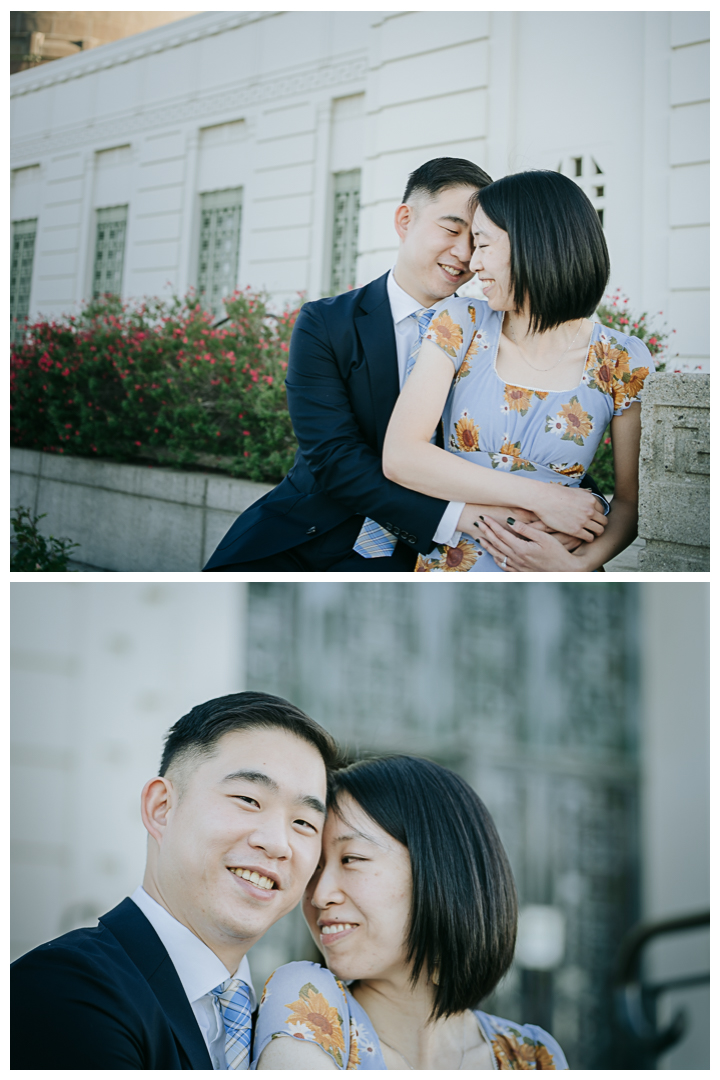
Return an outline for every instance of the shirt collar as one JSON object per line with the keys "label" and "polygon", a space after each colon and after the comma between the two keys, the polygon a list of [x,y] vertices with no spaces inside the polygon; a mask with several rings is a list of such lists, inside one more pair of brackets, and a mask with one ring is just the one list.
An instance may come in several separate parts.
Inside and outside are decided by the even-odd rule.
{"label": "shirt collar", "polygon": [[[168,953],[191,1004],[228,979],[232,975],[215,953],[191,931],[177,920],[145,891],[140,885],[130,897],[150,922]],[[251,1007],[255,1007],[255,995],[251,980],[249,965],[245,956],[235,973],[236,977],[246,982],[250,989]]]}
{"label": "shirt collar", "polygon": [[399,286],[395,278],[393,268],[387,276],[387,290],[393,321],[395,325],[414,313],[421,310],[425,310],[424,306]]}

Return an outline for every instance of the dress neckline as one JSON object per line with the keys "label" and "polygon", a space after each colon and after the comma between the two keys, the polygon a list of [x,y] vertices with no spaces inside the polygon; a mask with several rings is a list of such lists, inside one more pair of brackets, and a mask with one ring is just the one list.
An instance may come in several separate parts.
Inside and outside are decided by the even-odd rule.
{"label": "dress neckline", "polygon": [[571,388],[556,390],[549,390],[542,388],[507,382],[499,374],[496,367],[505,314],[503,311],[499,327],[499,333],[493,356],[492,367],[496,378],[505,386],[510,386],[540,394],[568,394],[582,387],[589,360],[590,349],[593,343],[596,328],[603,325],[597,322],[593,322],[590,338],[587,349],[580,382]]}

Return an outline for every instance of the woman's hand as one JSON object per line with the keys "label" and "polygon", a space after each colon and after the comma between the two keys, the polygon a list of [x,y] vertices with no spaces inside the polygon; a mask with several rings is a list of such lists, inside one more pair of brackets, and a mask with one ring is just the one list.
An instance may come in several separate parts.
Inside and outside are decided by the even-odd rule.
{"label": "woman's hand", "polygon": [[[549,483],[537,483],[538,490],[535,499],[533,508],[538,517],[553,531],[568,534],[582,540],[588,541],[602,534],[606,525],[606,520],[599,502],[589,489],[567,487],[561,484]],[[511,525],[515,522],[509,521]]]}
{"label": "woman's hand", "polygon": [[518,521],[511,530],[488,518],[480,527],[480,541],[504,572],[583,572],[589,569],[573,554],[553,535]]}

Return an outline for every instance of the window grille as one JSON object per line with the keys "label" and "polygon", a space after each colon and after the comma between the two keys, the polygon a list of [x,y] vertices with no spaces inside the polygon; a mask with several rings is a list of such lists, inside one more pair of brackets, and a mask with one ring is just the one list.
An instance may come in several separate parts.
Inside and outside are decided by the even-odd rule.
{"label": "window grille", "polygon": [[217,317],[222,316],[224,312],[222,300],[234,291],[237,285],[242,205],[242,188],[236,188],[201,194],[201,224],[198,278],[198,291],[205,296],[205,306]]}
{"label": "window grille", "polygon": [[23,328],[29,313],[33,263],[37,223],[37,218],[12,222],[11,285],[11,338],[13,341],[22,339]]}
{"label": "window grille", "polygon": [[335,295],[354,287],[356,270],[360,203],[360,169],[334,174],[334,201],[331,274],[331,294]]}
{"label": "window grille", "polygon": [[570,155],[562,159],[558,166],[557,171],[571,178],[586,194],[597,211],[601,226],[605,225],[604,217],[606,206],[606,193],[607,181],[604,171],[593,156],[589,154],[578,155]]}
{"label": "window grille", "polygon": [[97,210],[96,236],[93,278],[93,298],[107,293],[120,296],[122,292],[122,283],[128,206],[117,206]]}

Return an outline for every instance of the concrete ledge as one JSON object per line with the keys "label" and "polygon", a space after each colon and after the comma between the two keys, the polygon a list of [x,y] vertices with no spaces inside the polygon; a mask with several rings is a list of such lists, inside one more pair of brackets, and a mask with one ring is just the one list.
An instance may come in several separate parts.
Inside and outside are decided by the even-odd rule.
{"label": "concrete ledge", "polygon": [[643,396],[640,466],[639,534],[647,543],[639,558],[639,571],[705,572],[709,570],[709,374],[684,374],[663,372],[649,376]]}
{"label": "concrete ledge", "polygon": [[235,518],[273,486],[228,477],[145,466],[116,464],[13,448],[11,452],[11,506],[26,505],[36,514],[48,514],[39,525],[44,535],[66,536],[82,545],[74,553],[85,564],[114,571],[176,572],[200,570]]}

